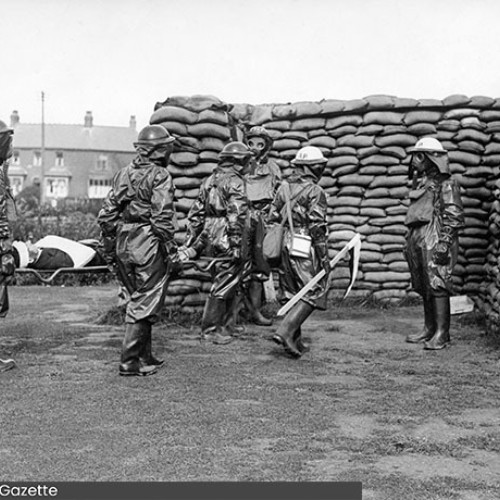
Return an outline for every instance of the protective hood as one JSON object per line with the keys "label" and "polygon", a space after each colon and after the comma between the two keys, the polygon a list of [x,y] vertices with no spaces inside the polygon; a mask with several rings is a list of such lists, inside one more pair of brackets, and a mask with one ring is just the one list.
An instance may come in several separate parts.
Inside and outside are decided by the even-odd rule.
{"label": "protective hood", "polygon": [[6,160],[8,159],[9,155],[11,139],[12,135],[8,132],[4,133],[0,133],[0,163],[2,163]]}

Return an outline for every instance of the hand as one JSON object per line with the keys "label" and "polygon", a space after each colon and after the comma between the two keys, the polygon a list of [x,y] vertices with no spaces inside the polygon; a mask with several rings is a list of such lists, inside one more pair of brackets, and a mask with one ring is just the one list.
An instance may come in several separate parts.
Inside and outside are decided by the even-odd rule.
{"label": "hand", "polygon": [[330,263],[328,259],[325,259],[322,266],[325,271],[326,274],[328,275],[331,270]]}
{"label": "hand", "polygon": [[197,252],[194,248],[186,247],[182,247],[178,250],[177,255],[177,257],[179,262],[185,262],[193,259],[197,256]]}
{"label": "hand", "polygon": [[240,263],[242,258],[240,248],[236,247],[231,250],[231,256],[233,263]]}
{"label": "hand", "polygon": [[449,259],[449,247],[446,243],[442,242],[438,242],[434,249],[433,256],[434,261],[438,265],[445,265],[448,263]]}

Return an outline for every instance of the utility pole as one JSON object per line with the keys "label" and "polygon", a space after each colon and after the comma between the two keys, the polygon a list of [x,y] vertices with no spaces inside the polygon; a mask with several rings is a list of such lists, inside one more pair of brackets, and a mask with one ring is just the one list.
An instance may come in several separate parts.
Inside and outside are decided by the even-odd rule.
{"label": "utility pole", "polygon": [[45,94],[43,90],[41,93],[41,167],[40,200],[40,205],[43,206],[46,200],[45,185],[45,123],[44,108]]}

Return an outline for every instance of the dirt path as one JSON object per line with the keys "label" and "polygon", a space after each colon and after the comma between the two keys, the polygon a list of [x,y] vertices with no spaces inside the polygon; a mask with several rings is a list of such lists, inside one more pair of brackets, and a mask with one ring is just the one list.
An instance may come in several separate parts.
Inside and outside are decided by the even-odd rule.
{"label": "dirt path", "polygon": [[104,327],[91,324],[98,314],[115,303],[114,287],[59,288],[20,287],[11,289],[12,313],[2,322],[2,349],[15,357],[20,369],[0,374],[3,402],[1,409],[0,469],[5,480],[164,480],[363,481],[363,499],[392,500],[499,500],[500,494],[500,368],[498,339],[482,335],[478,324],[453,318],[453,347],[437,353],[404,343],[406,333],[421,329],[421,310],[414,307],[387,310],[350,307],[315,313],[305,325],[305,336],[312,341],[312,351],[297,362],[288,358],[267,339],[273,330],[257,326],[229,346],[204,345],[198,341],[196,326],[191,329],[171,325],[155,329],[155,350],[166,358],[166,366],[156,376],[143,379],[118,378],[116,371],[122,333],[121,327]]}

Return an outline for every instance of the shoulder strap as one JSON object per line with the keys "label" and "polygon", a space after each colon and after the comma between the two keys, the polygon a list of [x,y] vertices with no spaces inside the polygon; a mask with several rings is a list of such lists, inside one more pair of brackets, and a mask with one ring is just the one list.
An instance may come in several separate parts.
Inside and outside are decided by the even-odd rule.
{"label": "shoulder strap", "polygon": [[[291,210],[297,201],[301,193],[305,190],[307,186],[305,186],[290,200],[290,189],[289,184],[286,180],[282,182],[285,198],[285,204],[289,226],[293,233],[293,223]],[[282,224],[284,225],[285,221],[286,221],[284,212],[282,217]]]}

